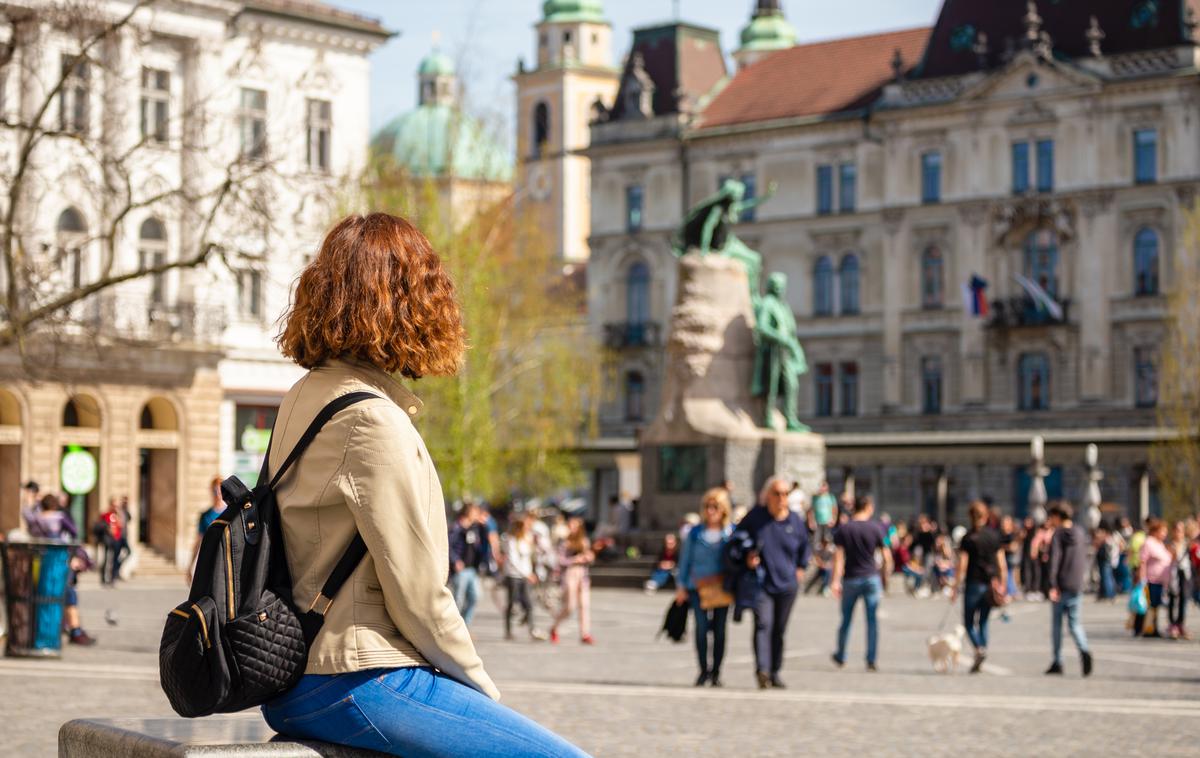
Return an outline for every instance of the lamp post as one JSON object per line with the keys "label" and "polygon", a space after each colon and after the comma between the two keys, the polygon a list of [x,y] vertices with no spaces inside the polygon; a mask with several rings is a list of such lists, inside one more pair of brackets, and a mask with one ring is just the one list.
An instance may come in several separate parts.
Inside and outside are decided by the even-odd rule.
{"label": "lamp post", "polygon": [[1028,498],[1029,514],[1035,524],[1040,526],[1046,520],[1047,516],[1045,507],[1048,500],[1044,478],[1050,472],[1044,463],[1044,439],[1039,435],[1033,438],[1031,442],[1031,451],[1032,463],[1029,470],[1032,479]]}
{"label": "lamp post", "polygon": [[1103,473],[1098,466],[1098,446],[1090,443],[1086,448],[1085,455],[1085,463],[1087,470],[1088,482],[1083,503],[1086,507],[1087,523],[1090,529],[1095,530],[1099,525],[1102,517],[1100,507],[1102,501],[1099,483],[1103,478]]}

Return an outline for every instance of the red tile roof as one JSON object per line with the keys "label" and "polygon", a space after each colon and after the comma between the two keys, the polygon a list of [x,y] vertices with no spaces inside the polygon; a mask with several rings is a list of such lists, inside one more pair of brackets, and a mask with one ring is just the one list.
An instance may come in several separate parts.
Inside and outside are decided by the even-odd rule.
{"label": "red tile roof", "polygon": [[916,65],[924,52],[931,28],[919,28],[802,45],[776,52],[741,70],[705,109],[700,126],[704,129],[775,120],[837,113],[861,107],[870,102],[893,76],[892,61],[897,47],[901,52],[907,70]]}

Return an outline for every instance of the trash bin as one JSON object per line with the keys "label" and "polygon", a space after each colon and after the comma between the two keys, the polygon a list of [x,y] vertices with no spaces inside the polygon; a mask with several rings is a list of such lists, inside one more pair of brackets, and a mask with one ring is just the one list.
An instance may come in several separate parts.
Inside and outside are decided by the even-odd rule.
{"label": "trash bin", "polygon": [[8,632],[5,655],[17,657],[59,657],[61,653],[64,600],[70,571],[69,564],[74,545],[58,542],[31,541],[0,543],[0,557],[2,561],[5,592],[5,603],[8,621]]}

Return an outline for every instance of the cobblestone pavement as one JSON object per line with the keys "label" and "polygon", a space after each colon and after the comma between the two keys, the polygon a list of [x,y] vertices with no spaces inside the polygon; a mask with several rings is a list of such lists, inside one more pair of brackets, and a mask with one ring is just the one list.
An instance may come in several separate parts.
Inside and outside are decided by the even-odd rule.
{"label": "cobblestone pavement", "polygon": [[[1086,604],[1084,617],[1097,662],[1095,676],[1085,681],[1068,637],[1066,677],[1050,678],[1041,675],[1049,661],[1048,606],[1018,602],[1006,622],[992,621],[992,660],[984,675],[935,675],[925,654],[925,638],[940,625],[947,601],[889,597],[882,607],[880,673],[868,674],[862,665],[864,624],[857,618],[847,668],[837,672],[829,661],[838,611],[833,600],[807,597],[798,601],[789,630],[784,690],[760,692],[753,687],[749,623],[731,624],[724,690],[694,688],[695,664],[691,645],[653,639],[669,598],[665,592],[651,598],[634,591],[598,590],[593,593],[595,648],[581,646],[575,627],[564,627],[561,644],[502,640],[500,615],[485,595],[474,628],[485,664],[504,693],[504,702],[562,734],[597,756],[754,755],[1032,755],[1196,754],[1195,725],[1200,714],[1200,659],[1196,643],[1128,639],[1123,606]],[[112,591],[87,583],[80,589],[85,621],[100,643],[91,649],[68,648],[61,661],[0,659],[0,756],[53,756],[58,725],[74,717],[171,716],[157,683],[157,643],[165,613],[185,593],[182,584],[145,580]],[[105,625],[106,609],[118,625]]]}

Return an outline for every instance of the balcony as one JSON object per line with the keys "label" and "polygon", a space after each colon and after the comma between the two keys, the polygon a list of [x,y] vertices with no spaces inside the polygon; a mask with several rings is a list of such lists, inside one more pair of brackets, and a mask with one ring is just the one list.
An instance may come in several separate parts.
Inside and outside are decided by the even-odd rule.
{"label": "balcony", "polygon": [[1054,298],[1056,302],[1062,310],[1062,318],[1058,319],[1038,306],[1032,298],[1023,296],[994,300],[991,304],[992,313],[987,325],[992,329],[1004,329],[1053,326],[1069,323],[1071,299]]}
{"label": "balcony", "polygon": [[604,343],[607,348],[617,350],[657,347],[662,344],[661,325],[656,322],[647,321],[638,323],[628,322],[609,323],[604,325]]}
{"label": "balcony", "polygon": [[224,306],[181,301],[157,304],[144,295],[103,293],[87,303],[86,325],[98,336],[133,343],[168,344],[196,346],[218,346],[228,322]]}

